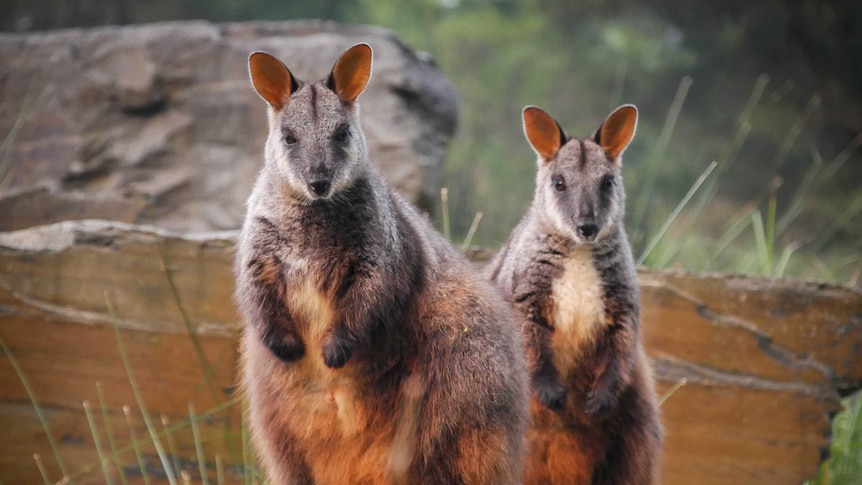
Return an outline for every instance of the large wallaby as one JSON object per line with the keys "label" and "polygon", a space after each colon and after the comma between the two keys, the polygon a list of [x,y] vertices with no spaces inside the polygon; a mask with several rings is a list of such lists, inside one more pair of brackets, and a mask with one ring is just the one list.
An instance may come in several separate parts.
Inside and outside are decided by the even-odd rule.
{"label": "large wallaby", "polygon": [[312,84],[300,83],[280,61],[266,53],[253,53],[249,59],[251,81],[258,94],[268,103],[269,134],[265,147],[265,162],[251,194],[235,260],[236,299],[247,324],[241,346],[243,386],[248,396],[252,437],[273,484],[514,484],[522,481],[524,438],[529,410],[528,380],[519,335],[508,306],[496,290],[411,205],[388,188],[369,160],[356,101],[371,76],[372,50],[362,43],[344,52],[327,78]]}
{"label": "large wallaby", "polygon": [[637,108],[628,104],[612,112],[593,136],[586,139],[570,138],[550,115],[535,107],[524,108],[523,116],[525,135],[538,156],[538,171],[533,203],[500,251],[485,268],[488,276],[502,289],[512,305],[523,334],[534,394],[526,466],[526,484],[655,484],[657,460],[663,438],[649,366],[644,353],[639,332],[639,294],[636,272],[623,224],[625,197],[621,174],[621,155],[635,134]]}

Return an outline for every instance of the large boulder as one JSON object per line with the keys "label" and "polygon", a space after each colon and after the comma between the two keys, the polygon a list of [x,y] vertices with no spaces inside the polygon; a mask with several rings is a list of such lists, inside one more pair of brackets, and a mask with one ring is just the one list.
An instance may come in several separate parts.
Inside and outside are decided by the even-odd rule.
{"label": "large boulder", "polygon": [[456,123],[457,111],[455,91],[426,55],[412,51],[386,29],[313,21],[216,24],[204,22],[181,22],[21,35],[0,35],[0,141],[0,232],[71,219],[95,218],[147,224],[182,232],[239,228],[246,200],[262,160],[262,146],[267,132],[265,106],[249,84],[246,63],[250,51],[265,50],[283,59],[298,78],[311,81],[325,76],[342,51],[353,44],[366,41],[374,48],[374,76],[361,98],[363,127],[373,158],[391,183],[410,199],[428,209],[441,184],[442,164]]}
{"label": "large boulder", "polygon": [[[122,407],[130,403],[137,437],[148,437],[117,341],[127,346],[128,359],[150,414],[173,422],[174,458],[199,483],[193,436],[186,427],[190,401],[208,418],[200,422],[210,483],[215,483],[214,455],[222,455],[231,474],[227,483],[242,483],[241,455],[230,450],[241,450],[241,402],[236,391],[236,340],[240,321],[232,303],[233,279],[231,271],[236,231],[182,234],[106,221],[71,221],[0,234],[0,334],[39,403],[75,484],[105,483],[92,433],[80,402],[100,403],[95,382],[103,383],[106,414],[99,413],[98,435],[107,450],[108,421],[121,454],[112,469],[122,468],[129,477],[141,476]],[[660,468],[663,485],[797,484],[814,477],[830,443],[830,416],[840,409],[840,397],[858,391],[862,383],[862,293],[857,289],[796,281],[641,270],[643,340],[654,367],[666,435]],[[6,483],[40,483],[40,475],[31,455],[39,452],[52,480],[63,476],[26,390],[9,357],[0,352],[0,469]],[[152,445],[143,450],[144,466],[154,475],[163,468]]]}

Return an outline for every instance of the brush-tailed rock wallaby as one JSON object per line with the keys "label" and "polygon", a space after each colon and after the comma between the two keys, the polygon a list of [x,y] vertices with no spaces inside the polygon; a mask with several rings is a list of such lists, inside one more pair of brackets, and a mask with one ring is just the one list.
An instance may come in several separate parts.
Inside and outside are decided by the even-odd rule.
{"label": "brush-tailed rock wallaby", "polygon": [[526,484],[615,484],[654,484],[663,434],[656,403],[651,372],[642,346],[639,325],[639,291],[635,267],[623,224],[625,197],[621,172],[621,155],[635,134],[637,109],[627,104],[612,112],[592,137],[583,139],[569,138],[555,120],[539,108],[527,107],[523,113],[525,135],[539,158],[534,199],[525,216],[484,271],[510,300],[523,335],[534,395],[526,465]]}
{"label": "brush-tailed rock wallaby", "polygon": [[390,190],[370,161],[360,124],[357,99],[371,77],[372,50],[362,43],[344,52],[326,79],[313,83],[300,82],[277,58],[257,51],[248,58],[251,81],[258,94],[268,103],[269,130],[264,163],[249,200],[235,261],[236,299],[246,324],[241,349],[243,387],[248,396],[252,437],[272,483],[297,485],[390,484],[521,484],[525,433],[529,415],[529,385],[520,338],[509,307],[498,291],[404,199]]}

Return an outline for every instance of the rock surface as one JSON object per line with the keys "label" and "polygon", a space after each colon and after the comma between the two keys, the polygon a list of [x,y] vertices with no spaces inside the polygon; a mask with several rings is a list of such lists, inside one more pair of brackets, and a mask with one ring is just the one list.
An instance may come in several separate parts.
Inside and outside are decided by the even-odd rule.
{"label": "rock surface", "polygon": [[[231,269],[235,231],[181,236],[150,228],[100,221],[73,221],[0,235],[0,332],[43,409],[69,474],[79,483],[104,483],[94,441],[80,402],[99,403],[96,381],[104,387],[106,421],[121,452],[120,463],[129,477],[140,474],[121,406],[131,404],[133,430],[139,438],[148,436],[118,349],[117,330],[150,415],[168,420],[180,465],[194,477],[198,474],[194,444],[188,424],[189,401],[209,417],[200,422],[211,484],[215,481],[214,456],[219,453],[228,467],[227,483],[242,483],[240,427],[241,405],[235,394],[238,318],[232,303],[233,281]],[[661,408],[667,438],[661,465],[663,485],[797,483],[813,478],[829,444],[830,417],[840,409],[840,397],[862,388],[862,292],[856,289],[784,280],[640,271],[644,340],[654,365],[658,394],[666,398]],[[0,477],[6,483],[38,483],[41,477],[31,455],[39,452],[53,481],[62,475],[27,393],[8,357],[0,357],[0,428],[6,433],[0,443]],[[152,475],[163,469],[152,445],[143,448],[145,465]],[[107,430],[99,418],[97,429],[102,445],[107,447]]]}
{"label": "rock surface", "polygon": [[455,90],[425,55],[410,50],[386,29],[314,21],[214,24],[203,22],[180,22],[23,35],[0,34],[0,140],[5,140],[0,153],[0,232],[72,219],[97,218],[152,225],[182,232],[239,228],[247,196],[262,160],[262,148],[266,133],[265,104],[252,89],[247,74],[247,56],[254,50],[265,50],[283,59],[299,79],[313,81],[325,76],[344,49],[358,42],[368,42],[374,50],[374,75],[361,99],[363,127],[373,158],[390,181],[409,198],[428,209],[437,196],[441,182],[443,161],[458,117]]}

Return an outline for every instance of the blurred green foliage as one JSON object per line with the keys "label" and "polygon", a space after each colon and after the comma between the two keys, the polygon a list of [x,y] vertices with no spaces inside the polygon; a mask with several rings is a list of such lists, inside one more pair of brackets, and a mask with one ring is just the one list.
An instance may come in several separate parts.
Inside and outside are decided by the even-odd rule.
{"label": "blurred green foliage", "polygon": [[[862,150],[862,1],[774,0],[751,1],[593,0],[320,0],[313,2],[274,0],[106,0],[0,0],[0,29],[10,31],[186,19],[221,21],[317,18],[382,25],[394,30],[413,48],[430,52],[460,93],[460,127],[445,168],[453,238],[464,237],[477,211],[485,213],[473,242],[499,246],[529,204],[534,187],[535,158],[523,136],[519,120],[522,107],[531,103],[547,109],[572,136],[587,137],[613,108],[623,103],[635,103],[641,112],[637,136],[625,155],[629,231],[636,256],[648,266],[803,277],[859,285],[862,268]],[[817,483],[853,483],[860,475],[860,395],[844,401],[850,411],[836,417],[831,462],[824,466]]]}
{"label": "blurred green foliage", "polygon": [[[572,136],[587,137],[613,108],[622,103],[636,103],[641,113],[637,136],[625,156],[629,232],[635,252],[649,266],[804,277],[857,284],[862,266],[862,200],[862,153],[862,3],[850,0],[764,0],[760,2],[691,0],[682,4],[668,0],[417,0],[322,0],[315,2],[260,0],[186,0],[35,1],[1,0],[12,13],[0,21],[6,31],[197,18],[219,21],[256,19],[275,20],[314,18],[382,25],[396,31],[411,47],[430,52],[459,92],[461,121],[446,167],[452,234],[457,239],[465,235],[477,211],[485,213],[473,242],[498,246],[517,222],[533,195],[535,161],[520,127],[520,110],[533,103],[549,111]],[[673,210],[712,160],[718,163],[715,170],[677,215]]]}

